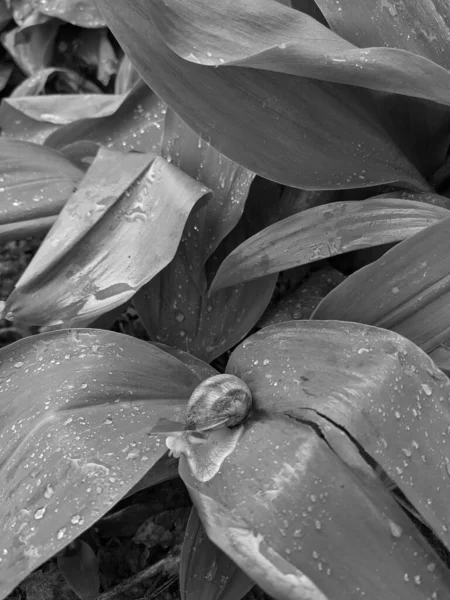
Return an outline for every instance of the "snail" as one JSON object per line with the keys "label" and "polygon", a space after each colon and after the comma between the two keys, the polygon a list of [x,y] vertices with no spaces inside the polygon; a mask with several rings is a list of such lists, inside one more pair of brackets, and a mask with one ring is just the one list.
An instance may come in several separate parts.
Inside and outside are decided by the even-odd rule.
{"label": "snail", "polygon": [[[249,415],[252,404],[251,392],[246,384],[236,376],[228,374],[220,374],[204,380],[193,392],[187,404],[186,425],[183,431],[165,431],[171,434],[166,439],[166,444],[170,451],[170,455],[176,457],[185,456],[194,477],[201,482],[210,481],[218,472],[223,462],[234,450],[243,432],[243,422]],[[152,432],[157,433],[160,429],[154,428]]]}

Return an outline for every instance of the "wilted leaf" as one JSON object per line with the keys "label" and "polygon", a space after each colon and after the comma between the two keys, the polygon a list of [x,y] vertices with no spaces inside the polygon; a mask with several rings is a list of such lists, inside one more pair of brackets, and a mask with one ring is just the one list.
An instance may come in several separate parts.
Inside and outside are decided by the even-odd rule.
{"label": "wilted leaf", "polygon": [[16,286],[5,307],[8,318],[35,325],[87,324],[105,312],[122,304],[172,260],[177,248],[186,220],[194,205],[209,192],[206,188],[155,155],[134,153],[123,154],[102,148],[77,190],[67,203],[54,226]]}
{"label": "wilted leaf", "polygon": [[440,222],[427,228],[388,251],[379,259],[356,272],[331,292],[319,305],[313,315],[313,319],[334,319],[371,324],[398,332],[428,352],[450,338],[450,314],[448,307],[450,300],[449,292],[450,270],[448,258],[450,251],[450,219],[446,218]]}
{"label": "wilted leaf", "polygon": [[254,582],[226,555],[209,540],[195,508],[192,508],[187,526],[182,551],[180,567],[180,588],[181,600],[239,600],[254,586]]}
{"label": "wilted leaf", "polygon": [[[171,19],[177,19],[177,13],[170,11],[175,5],[171,3],[153,2],[141,7],[131,0],[112,3],[100,0],[98,4],[108,24],[143,77],[156,93],[173,108],[187,124],[226,156],[256,173],[273,180],[305,189],[324,189],[364,187],[384,182],[407,181],[411,185],[426,189],[424,182],[393,144],[373,110],[374,97],[368,91],[286,74],[244,67],[215,68],[184,60],[168,47],[175,45],[177,35],[165,30]],[[236,36],[241,34],[243,25],[236,19],[244,13],[244,3],[234,3],[232,9],[228,5],[225,18],[219,10],[224,4],[214,3],[195,5],[206,10],[197,13],[195,22],[210,23],[212,18],[214,32],[223,31],[234,44]],[[282,23],[298,41],[298,12],[274,2],[258,2],[252,18],[269,36],[268,23]],[[189,17],[193,3],[175,4],[182,18]],[[198,60],[208,60],[209,47],[199,49]],[[260,11],[269,5],[272,18],[268,22]],[[236,30],[224,32],[223,24],[232,20]],[[321,39],[326,40],[330,32],[318,24]],[[337,38],[336,44],[352,48],[351,44]],[[313,36],[314,48],[318,52],[318,37]],[[221,52],[211,47],[220,63]]]}
{"label": "wilted leaf", "polygon": [[29,76],[44,68],[48,67],[53,56],[54,48],[54,42],[60,26],[60,22],[56,20],[38,16],[29,20],[23,25],[2,34],[1,38],[2,44],[19,67],[23,71]]}
{"label": "wilted leaf", "polygon": [[105,24],[103,19],[97,8],[96,3],[91,0],[33,0],[34,7],[41,13],[49,16],[56,17],[80,27],[93,28],[103,27]]}
{"label": "wilted leaf", "polygon": [[5,226],[11,233],[17,225],[19,231],[25,221],[31,221],[52,217],[59,212],[78,185],[83,176],[83,172],[74,165],[58,151],[25,142],[4,138],[0,138],[0,162],[2,169],[0,176],[0,228]]}
{"label": "wilted leaf", "polygon": [[415,201],[389,198],[375,198],[362,201],[338,202],[323,205],[301,212],[276,223],[254,235],[237,248],[224,260],[211,286],[211,292],[228,286],[300,265],[306,264],[354,250],[402,240],[441,220],[450,214],[447,209]]}
{"label": "wilted leaf", "polygon": [[253,174],[225,157],[197,137],[174,113],[169,112],[167,116],[162,149],[163,156],[192,177],[197,179],[213,191],[213,196],[207,205],[189,218],[179,247],[173,261],[156,277],[140,290],[133,300],[141,318],[152,339],[183,349],[209,362],[239,341],[257,321],[270,300],[275,282],[273,278],[229,290],[211,299],[207,298],[207,282],[216,271],[219,260],[246,235],[241,225],[235,229],[206,265],[207,259],[238,221],[242,214]]}
{"label": "wilted leaf", "polygon": [[257,582],[276,598],[293,600],[302,597],[347,599],[364,597],[370,600],[446,596],[450,590],[448,570],[374,473],[372,466],[378,464],[392,478],[428,525],[449,547],[447,497],[450,485],[447,469],[450,415],[446,402],[450,392],[450,382],[425,354],[407,340],[391,332],[352,323],[303,321],[286,323],[264,329],[249,338],[233,352],[226,370],[244,380],[251,389],[255,409],[234,452],[227,458],[217,476],[203,484],[193,479],[182,456],[179,468],[209,536]]}
{"label": "wilted leaf", "polygon": [[89,329],[54,332],[26,338],[1,350],[0,376],[2,381],[0,400],[1,426],[0,430],[1,482],[0,522],[3,533],[1,542],[0,597],[5,597],[23,578],[87,529],[112,507],[167,450],[163,441],[146,433],[160,417],[182,419],[187,399],[200,381],[183,363],[149,344],[131,337],[111,332]]}
{"label": "wilted leaf", "polygon": [[45,142],[48,146],[59,149],[69,144],[79,141],[92,141],[116,150],[123,151],[150,152],[159,153],[166,106],[144,82],[139,82],[120,104],[116,111],[105,118],[84,118],[60,128],[49,136]]}

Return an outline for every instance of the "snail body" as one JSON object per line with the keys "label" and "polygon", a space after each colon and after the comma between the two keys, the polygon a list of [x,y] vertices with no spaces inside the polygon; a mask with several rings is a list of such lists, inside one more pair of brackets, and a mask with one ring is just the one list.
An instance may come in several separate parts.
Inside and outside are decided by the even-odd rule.
{"label": "snail body", "polygon": [[188,402],[186,420],[186,427],[184,431],[167,437],[166,444],[174,457],[185,456],[192,473],[197,480],[204,482],[208,481],[216,475],[225,459],[233,452],[243,432],[243,422],[249,415],[252,404],[251,392],[246,384],[235,375],[224,374],[211,377],[202,382],[193,392]]}
{"label": "snail body", "polygon": [[250,389],[240,378],[230,374],[219,374],[204,380],[194,391],[190,397],[187,407],[186,429],[201,431],[223,425],[229,427],[233,427],[243,422],[247,417],[251,409],[252,401]]}

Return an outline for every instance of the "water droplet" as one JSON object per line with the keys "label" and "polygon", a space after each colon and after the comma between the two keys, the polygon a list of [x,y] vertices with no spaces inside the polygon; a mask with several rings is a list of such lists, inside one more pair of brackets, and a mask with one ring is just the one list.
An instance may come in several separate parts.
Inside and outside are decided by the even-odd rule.
{"label": "water droplet", "polygon": [[20,368],[25,364],[22,362],[16,362],[14,365],[15,368]]}
{"label": "water droplet", "polygon": [[57,539],[62,539],[64,536],[66,532],[66,528],[62,527],[64,528],[59,529],[57,533]]}
{"label": "water droplet", "polygon": [[422,388],[424,392],[427,396],[431,396],[432,395],[432,391],[431,387],[427,384],[422,384]]}
{"label": "water droplet", "polygon": [[396,538],[400,538],[403,532],[402,528],[397,524],[391,520],[389,518],[388,520],[389,528],[392,536]]}
{"label": "water droplet", "polygon": [[185,320],[185,316],[184,313],[178,310],[175,313],[175,320],[179,323],[183,322]]}
{"label": "water droplet", "polygon": [[47,499],[51,498],[54,495],[55,491],[53,487],[49,484],[48,484],[44,493],[44,497]]}
{"label": "water droplet", "polygon": [[38,520],[42,519],[45,513],[46,509],[46,507],[42,507],[42,508],[36,510],[34,514],[34,518],[37,520]]}

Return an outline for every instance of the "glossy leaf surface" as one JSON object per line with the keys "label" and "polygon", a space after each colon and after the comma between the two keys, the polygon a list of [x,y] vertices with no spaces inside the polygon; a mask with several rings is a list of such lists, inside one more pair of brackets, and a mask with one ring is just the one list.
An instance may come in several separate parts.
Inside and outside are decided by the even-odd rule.
{"label": "glossy leaf surface", "polygon": [[395,333],[351,323],[299,321],[269,327],[250,337],[233,352],[226,370],[244,380],[251,389],[255,410],[235,451],[225,460],[219,473],[207,483],[200,483],[191,476],[183,457],[179,468],[210,537],[274,598],[294,600],[299,597],[349,599],[364,597],[371,599],[418,598],[448,593],[450,582],[447,570],[362,457],[359,447],[388,473],[422,517],[448,547],[448,513],[445,500],[450,486],[446,462],[450,413],[447,406],[450,390],[450,381],[419,348]]}
{"label": "glossy leaf surface", "polygon": [[159,157],[148,154],[114,152],[102,148],[78,190],[67,203],[54,226],[16,286],[6,305],[7,317],[21,322],[44,325],[87,324],[105,312],[122,304],[172,260],[177,249],[186,220],[194,205],[208,193],[207,189]]}
{"label": "glossy leaf surface", "polygon": [[28,574],[92,525],[138,482],[149,469],[167,451],[163,440],[146,433],[161,417],[182,420],[186,401],[200,380],[193,372],[177,359],[147,343],[128,336],[106,331],[77,329],[42,334],[24,339],[1,350],[0,434],[1,482],[0,522],[3,533],[1,543],[0,594],[3,598]]}
{"label": "glossy leaf surface", "polygon": [[449,290],[450,270],[447,258],[450,251],[450,219],[446,218],[440,222],[405,240],[389,251],[378,260],[357,271],[331,292],[320,304],[313,315],[313,319],[334,319],[367,323],[395,331],[403,335],[428,352],[432,350],[450,338]]}
{"label": "glossy leaf surface", "polygon": [[[101,0],[98,4],[108,24],[145,80],[159,96],[171,106],[189,126],[229,158],[264,177],[286,184],[309,189],[353,188],[391,181],[405,181],[422,189],[425,184],[392,142],[372,110],[373,97],[364,90],[282,73],[271,72],[245,67],[211,67],[185,60],[171,50],[174,40],[168,36],[165,28],[172,18],[190,16],[189,11],[198,9],[197,18],[208,20],[210,12],[216,16],[221,4],[185,3],[178,14],[173,11],[174,4],[158,2],[139,5],[130,0],[113,3]],[[271,1],[272,23],[279,23],[278,11],[282,11],[281,23],[296,23],[298,12]],[[234,3],[228,21],[241,14],[245,3]],[[214,31],[222,30],[222,17],[215,21]],[[201,48],[202,56],[217,50]],[[228,31],[233,42],[237,32]],[[338,37],[338,44],[350,45]],[[311,20],[311,26],[316,27],[316,21]],[[318,39],[313,37],[315,48]]]}
{"label": "glossy leaf surface", "polygon": [[247,240],[227,257],[222,264],[211,287],[211,291],[269,274],[316,261],[354,250],[400,241],[443,219],[450,214],[447,209],[415,201],[389,198],[375,198],[362,201],[350,202],[337,202],[312,208],[282,220],[263,230]]}

